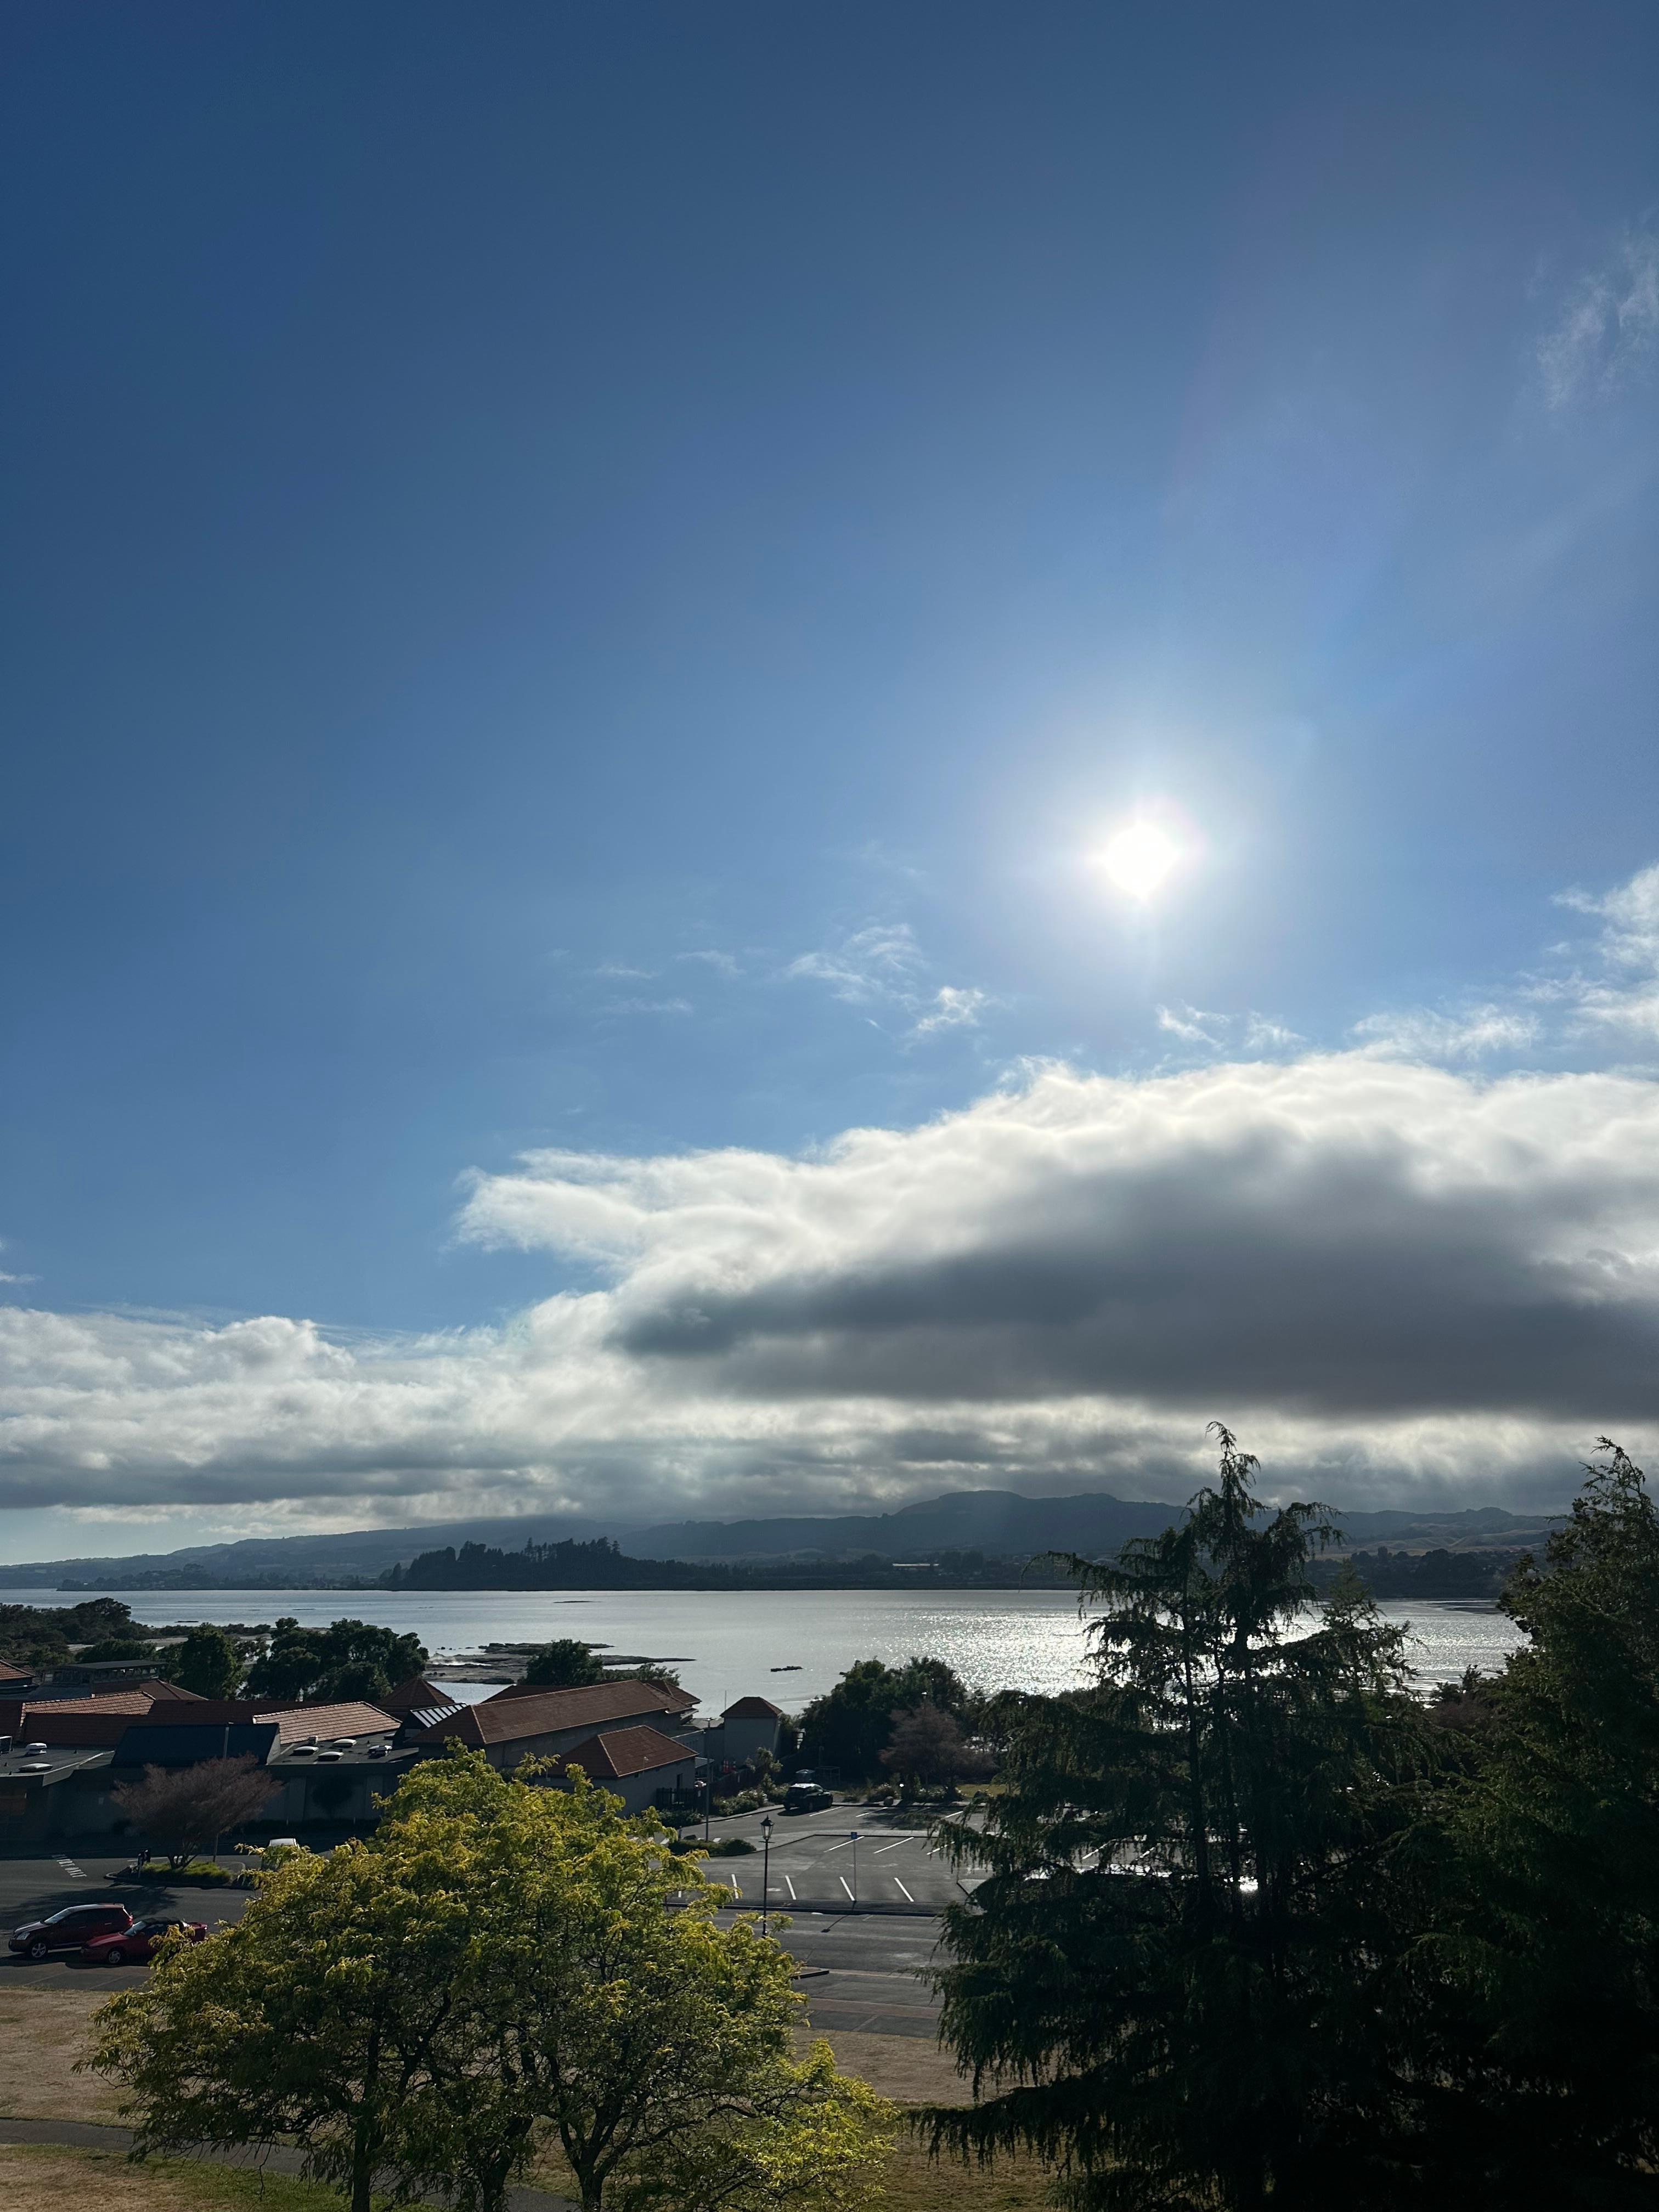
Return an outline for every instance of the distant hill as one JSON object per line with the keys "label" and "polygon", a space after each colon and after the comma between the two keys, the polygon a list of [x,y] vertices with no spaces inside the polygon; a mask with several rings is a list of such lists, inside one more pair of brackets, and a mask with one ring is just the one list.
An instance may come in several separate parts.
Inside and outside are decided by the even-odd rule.
{"label": "distant hill", "polygon": [[[371,1582],[386,1569],[434,1548],[474,1543],[518,1550],[526,1543],[614,1537],[629,1557],[702,1561],[840,1560],[876,1555],[890,1559],[921,1559],[943,1551],[981,1551],[990,1556],[1018,1558],[1051,1548],[1103,1555],[1133,1535],[1154,1533],[1178,1517],[1181,1508],[1165,1502],[1126,1500],[1101,1492],[1036,1499],[1000,1490],[958,1492],[881,1514],[759,1518],[732,1522],[696,1520],[647,1525],[549,1516],[500,1517],[337,1534],[258,1539],[185,1547],[167,1553],[76,1559],[0,1566],[0,1584],[15,1589],[55,1587],[66,1581],[118,1585],[156,1578],[183,1588],[194,1575],[206,1586],[320,1587],[353,1577]],[[1435,1547],[1456,1551],[1528,1548],[1540,1545],[1558,1517],[1487,1508],[1438,1513],[1336,1509],[1348,1542]]]}

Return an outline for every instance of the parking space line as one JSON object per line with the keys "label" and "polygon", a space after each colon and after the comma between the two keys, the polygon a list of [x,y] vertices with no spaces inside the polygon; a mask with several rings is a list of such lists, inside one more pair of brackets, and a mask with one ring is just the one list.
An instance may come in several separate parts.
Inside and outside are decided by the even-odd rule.
{"label": "parking space line", "polygon": [[851,1847],[852,1839],[848,1838],[839,1843],[828,1848],[829,1851],[833,1851]]}
{"label": "parking space line", "polygon": [[917,1839],[913,1837],[906,1836],[885,1846],[878,1847],[873,1855],[879,1856],[903,1847]]}
{"label": "parking space line", "polygon": [[896,1886],[908,1901],[914,1904],[915,1900],[913,1894],[899,1877],[894,1876]]}
{"label": "parking space line", "polygon": [[838,1877],[841,1886],[850,1901],[855,1901],[853,1892],[844,1877]]}
{"label": "parking space line", "polygon": [[742,1893],[736,1875],[729,1877],[734,1895],[740,1898]]}
{"label": "parking space line", "polygon": [[796,1901],[797,1894],[793,1883],[786,1874],[783,1877],[791,1901]]}

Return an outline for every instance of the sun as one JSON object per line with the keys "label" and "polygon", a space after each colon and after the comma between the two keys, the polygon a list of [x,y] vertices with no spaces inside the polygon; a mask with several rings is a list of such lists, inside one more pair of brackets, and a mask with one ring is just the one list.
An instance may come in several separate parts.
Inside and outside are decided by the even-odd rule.
{"label": "sun", "polygon": [[1155,824],[1143,822],[1128,824],[1113,835],[1098,857],[1100,866],[1120,890],[1138,900],[1146,900],[1155,893],[1182,857],[1182,848],[1171,836]]}

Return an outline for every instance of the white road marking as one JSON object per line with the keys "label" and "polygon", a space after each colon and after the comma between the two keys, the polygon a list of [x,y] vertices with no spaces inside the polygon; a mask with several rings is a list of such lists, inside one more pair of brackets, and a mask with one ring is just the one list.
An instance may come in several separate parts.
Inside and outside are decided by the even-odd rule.
{"label": "white road marking", "polygon": [[838,1877],[842,1886],[849,1900],[854,1900],[854,1893],[844,1877]]}
{"label": "white road marking", "polygon": [[834,1851],[851,1847],[852,1840],[850,1838],[828,1848],[828,1851]]}
{"label": "white road marking", "polygon": [[792,1901],[796,1901],[797,1893],[790,1879],[786,1874],[783,1879]]}
{"label": "white road marking", "polygon": [[732,1875],[729,1878],[735,1896],[740,1897],[742,1893],[736,1876]]}
{"label": "white road marking", "polygon": [[886,1846],[878,1847],[874,1855],[881,1855],[902,1847],[916,1840],[916,1838],[906,1836]]}
{"label": "white road marking", "polygon": [[896,1883],[907,1900],[912,1903],[915,1901],[913,1895],[903,1882],[898,1877],[895,1876]]}
{"label": "white road marking", "polygon": [[87,1879],[83,1870],[66,1858],[59,1858],[58,1863],[66,1874],[75,1879]]}

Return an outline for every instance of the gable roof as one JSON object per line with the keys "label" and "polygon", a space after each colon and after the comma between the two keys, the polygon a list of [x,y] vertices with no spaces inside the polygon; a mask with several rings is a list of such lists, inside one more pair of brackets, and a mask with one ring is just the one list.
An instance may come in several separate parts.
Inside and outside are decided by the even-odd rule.
{"label": "gable roof", "polygon": [[580,1766],[591,1780],[619,1779],[693,1761],[694,1753],[650,1726],[639,1726],[596,1734],[572,1750],[559,1754],[563,1767]]}
{"label": "gable roof", "polygon": [[263,1720],[277,1723],[283,1743],[314,1735],[319,1738],[390,1734],[397,1726],[394,1718],[379,1708],[360,1701],[300,1706],[283,1705],[267,1700],[201,1700],[191,1705],[187,1716],[168,1705],[151,1707],[136,1717],[136,1725],[178,1725],[187,1717],[191,1725],[225,1727]]}
{"label": "gable roof", "polygon": [[541,1691],[509,1698],[495,1698],[461,1708],[422,1732],[432,1740],[453,1738],[477,1747],[548,1735],[609,1722],[622,1723],[693,1709],[696,1700],[684,1691],[668,1690],[629,1678],[596,1685]]}
{"label": "gable roof", "polygon": [[398,1684],[377,1701],[382,1711],[398,1716],[421,1710],[443,1706],[455,1702],[442,1687],[419,1675],[414,1675]]}
{"label": "gable roof", "polygon": [[[641,1678],[620,1674],[606,1676],[601,1683],[570,1686],[586,1692],[599,1691],[620,1683],[650,1691],[658,1701],[655,1709],[662,1711],[690,1710],[697,1701],[690,1693],[641,1681]],[[483,1702],[490,1703],[530,1696],[544,1696],[551,1693],[548,1686],[520,1681],[508,1684],[494,1692],[490,1698]]]}
{"label": "gable roof", "polygon": [[725,1709],[722,1717],[728,1720],[752,1718],[782,1719],[783,1710],[758,1696],[745,1696]]}
{"label": "gable roof", "polygon": [[33,1674],[31,1670],[18,1668],[7,1662],[0,1662],[0,1683],[11,1682],[23,1683],[33,1681]]}

